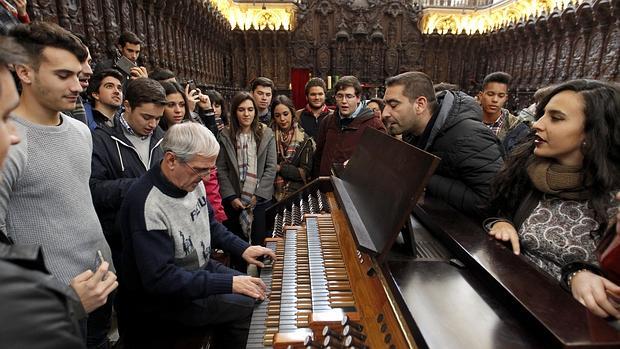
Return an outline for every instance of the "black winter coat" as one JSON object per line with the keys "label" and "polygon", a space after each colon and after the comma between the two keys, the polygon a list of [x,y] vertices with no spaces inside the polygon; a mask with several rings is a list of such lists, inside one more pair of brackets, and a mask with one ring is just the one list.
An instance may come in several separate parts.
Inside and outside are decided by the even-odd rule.
{"label": "black winter coat", "polygon": [[0,243],[0,299],[2,303],[2,310],[0,314],[0,347],[5,348],[61,348],[65,349],[86,348],[76,321],[86,316],[77,296],[67,285],[63,285],[48,273],[44,263],[40,247],[36,245],[6,245]]}
{"label": "black winter coat", "polygon": [[[474,215],[479,218],[487,215],[484,209],[488,202],[490,195],[490,184],[503,163],[503,148],[496,136],[481,122],[482,116],[482,110],[478,103],[471,97],[461,92],[446,91],[437,95],[439,110],[429,137],[423,148],[427,151],[441,158],[439,165],[428,183],[426,194],[440,198],[464,213]],[[412,143],[419,146],[414,138]]]}
{"label": "black winter coat", "polygon": [[131,185],[152,167],[159,164],[163,157],[163,152],[160,146],[164,133],[160,126],[156,128],[151,137],[150,144],[150,162],[148,168],[144,165],[132,144],[123,133],[121,123],[116,119],[114,128],[98,127],[93,131],[93,150],[90,186],[94,205],[103,229],[104,234],[112,250],[113,256],[117,257],[120,250],[122,240],[117,218],[121,205]]}

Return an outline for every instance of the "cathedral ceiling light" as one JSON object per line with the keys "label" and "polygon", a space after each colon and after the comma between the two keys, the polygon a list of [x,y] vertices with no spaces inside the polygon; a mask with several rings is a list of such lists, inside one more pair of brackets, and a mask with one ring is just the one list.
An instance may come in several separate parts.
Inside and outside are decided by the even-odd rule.
{"label": "cathedral ceiling light", "polygon": [[276,30],[282,28],[286,30],[294,30],[293,24],[296,6],[295,2],[273,2],[257,0],[253,1],[214,0],[206,0],[217,7],[220,12],[225,16],[233,28],[238,28],[242,30],[256,29],[259,30],[267,29]]}
{"label": "cathedral ceiling light", "polygon": [[531,17],[537,17],[542,13],[550,13],[555,8],[564,9],[571,1],[575,7],[580,3],[589,0],[507,0],[483,9],[432,8],[428,7],[423,10],[423,17],[421,23],[421,31],[428,34],[432,33],[445,34],[449,33],[456,34],[464,33],[469,34],[490,32],[495,29],[508,26],[509,23],[518,23],[522,18],[526,20]]}

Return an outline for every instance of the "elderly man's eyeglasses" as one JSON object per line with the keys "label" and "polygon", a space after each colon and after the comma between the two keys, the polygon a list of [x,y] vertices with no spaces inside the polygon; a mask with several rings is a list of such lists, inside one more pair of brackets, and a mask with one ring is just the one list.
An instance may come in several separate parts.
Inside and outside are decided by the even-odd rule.
{"label": "elderly man's eyeglasses", "polygon": [[347,100],[351,100],[355,98],[356,96],[357,95],[349,94],[336,94],[335,97],[336,100],[342,100],[346,98]]}
{"label": "elderly man's eyeglasses", "polygon": [[200,171],[196,169],[187,163],[185,162],[181,162],[185,165],[191,169],[197,176],[202,178],[205,177],[209,177],[210,174],[212,169],[210,168],[204,170],[200,170]]}

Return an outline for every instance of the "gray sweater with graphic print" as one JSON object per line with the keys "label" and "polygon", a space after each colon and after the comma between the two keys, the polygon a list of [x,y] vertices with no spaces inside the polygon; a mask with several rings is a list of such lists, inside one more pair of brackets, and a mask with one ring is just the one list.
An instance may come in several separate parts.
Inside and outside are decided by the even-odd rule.
{"label": "gray sweater with graphic print", "polygon": [[187,192],[176,187],[165,178],[159,166],[155,166],[142,177],[130,189],[121,209],[121,223],[123,239],[123,290],[127,289],[127,298],[144,311],[156,311],[158,307],[169,307],[179,303],[207,297],[208,295],[232,292],[232,278],[236,273],[225,267],[219,268],[219,263],[209,258],[211,247],[223,249],[240,256],[250,245],[230,232],[215,219],[206,195],[204,184],[200,181],[193,192]]}

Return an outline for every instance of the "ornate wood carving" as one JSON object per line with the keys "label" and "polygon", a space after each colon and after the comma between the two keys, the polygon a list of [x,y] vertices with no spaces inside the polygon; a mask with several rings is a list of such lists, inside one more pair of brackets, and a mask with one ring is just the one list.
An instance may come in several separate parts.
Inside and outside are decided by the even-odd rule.
{"label": "ornate wood carving", "polygon": [[262,30],[231,30],[227,20],[207,1],[197,0],[29,0],[29,9],[34,19],[56,22],[84,36],[96,61],[109,58],[116,54],[115,42],[121,30],[132,30],[144,40],[142,62],[151,70],[158,67],[174,70],[180,77],[217,86],[227,95],[240,88],[245,88],[251,79],[262,75],[272,77],[279,91],[288,88],[291,68],[307,68],[316,76],[356,74],[364,83],[381,85],[386,77],[410,70],[423,70],[435,81],[443,80],[458,84],[464,89],[475,92],[486,74],[496,70],[505,70],[513,76],[513,89],[518,92],[520,103],[529,103],[527,96],[540,86],[579,77],[620,81],[620,0],[599,0],[581,3],[577,9],[570,1],[566,7],[513,23],[488,33],[468,35],[462,33],[438,34],[422,34],[418,28],[422,9],[405,0],[301,0],[294,23],[296,29],[290,32],[277,28]]}
{"label": "ornate wood carving", "polygon": [[[177,1],[155,0],[29,0],[29,8],[33,19],[55,22],[74,32],[82,34],[85,38],[95,62],[114,57],[118,53],[115,45],[121,31],[130,30],[137,34],[144,43],[141,54],[140,60],[150,71],[158,67],[174,70],[181,79],[190,79],[217,86],[230,86],[232,77],[230,57],[232,52],[231,42],[233,35],[230,26],[220,13],[200,0],[181,0]],[[286,44],[282,50],[288,49]]]}

